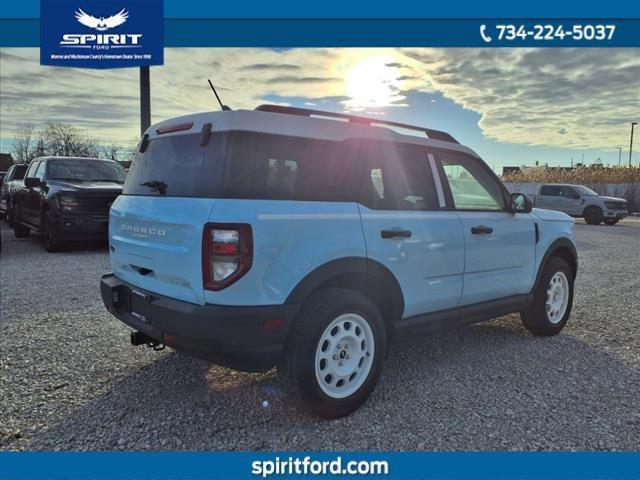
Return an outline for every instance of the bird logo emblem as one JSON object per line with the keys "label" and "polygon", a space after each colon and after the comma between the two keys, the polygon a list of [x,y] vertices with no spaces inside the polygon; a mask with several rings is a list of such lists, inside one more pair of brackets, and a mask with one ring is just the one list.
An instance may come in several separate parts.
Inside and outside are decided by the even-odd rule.
{"label": "bird logo emblem", "polygon": [[129,14],[124,8],[116,14],[106,18],[102,17],[97,18],[88,14],[79,8],[75,13],[75,17],[79,23],[86,26],[102,32],[121,25],[127,21]]}

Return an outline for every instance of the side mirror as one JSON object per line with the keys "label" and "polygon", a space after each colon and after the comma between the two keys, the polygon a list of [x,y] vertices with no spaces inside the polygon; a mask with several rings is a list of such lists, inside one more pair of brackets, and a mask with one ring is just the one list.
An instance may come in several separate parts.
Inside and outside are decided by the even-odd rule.
{"label": "side mirror", "polygon": [[531,199],[522,193],[511,193],[511,203],[510,208],[511,212],[516,213],[528,213],[532,211],[533,205]]}
{"label": "side mirror", "polygon": [[24,181],[24,185],[29,188],[32,188],[37,187],[41,185],[41,180],[35,177],[26,177]]}

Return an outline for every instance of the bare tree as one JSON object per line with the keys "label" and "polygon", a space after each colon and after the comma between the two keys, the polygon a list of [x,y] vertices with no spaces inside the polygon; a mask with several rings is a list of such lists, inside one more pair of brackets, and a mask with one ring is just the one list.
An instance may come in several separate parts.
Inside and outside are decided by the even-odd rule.
{"label": "bare tree", "polygon": [[87,136],[84,132],[69,124],[48,124],[42,134],[47,155],[64,156],[91,157],[99,156],[100,149],[95,140]]}
{"label": "bare tree", "polygon": [[26,163],[31,161],[36,155],[36,141],[34,137],[35,126],[31,123],[26,122],[24,123],[18,123],[15,130],[13,147],[14,159],[15,163]]}
{"label": "bare tree", "polygon": [[110,144],[104,145],[100,148],[102,156],[109,159],[114,160],[119,160],[119,156],[122,152],[122,146],[116,143],[108,143]]}

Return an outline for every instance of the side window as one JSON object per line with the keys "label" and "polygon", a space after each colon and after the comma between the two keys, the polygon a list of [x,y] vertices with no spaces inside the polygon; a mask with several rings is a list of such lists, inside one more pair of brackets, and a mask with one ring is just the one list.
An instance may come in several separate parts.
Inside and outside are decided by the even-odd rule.
{"label": "side window", "polygon": [[357,166],[352,157],[348,143],[277,135],[238,133],[233,136],[225,177],[225,195],[234,198],[249,198],[318,201],[355,201],[358,182]]}
{"label": "side window", "polygon": [[554,196],[560,196],[561,192],[561,187],[557,186],[546,185],[541,188],[540,193],[541,195]]}
{"label": "side window", "polygon": [[3,180],[4,183],[8,182],[12,180],[13,180],[14,170],[15,172],[15,166],[11,166],[7,171],[5,176]]}
{"label": "side window", "polygon": [[27,166],[25,165],[20,165],[15,167],[13,179],[16,180],[22,180],[24,177],[27,170]]}
{"label": "side window", "polygon": [[34,177],[35,175],[36,170],[40,164],[42,162],[36,161],[35,161],[30,164],[30,165],[25,176],[26,177]]}
{"label": "side window", "polygon": [[563,187],[562,189],[562,193],[564,197],[571,199],[576,199],[580,198],[579,194],[573,189],[568,187]]}
{"label": "side window", "polygon": [[430,170],[426,152],[420,148],[390,143],[381,143],[376,145],[370,144],[363,148],[363,155],[366,159],[359,200],[364,205],[372,209],[393,210],[431,210],[436,208],[435,193],[433,178]]}
{"label": "side window", "polygon": [[40,164],[37,169],[35,173],[35,177],[41,180],[43,180],[45,175],[46,163],[46,162],[42,161],[44,162],[40,162]]}
{"label": "side window", "polygon": [[501,187],[497,180],[486,171],[478,162],[459,154],[446,152],[439,155],[452,195],[455,209],[464,210],[503,210],[505,206]]}

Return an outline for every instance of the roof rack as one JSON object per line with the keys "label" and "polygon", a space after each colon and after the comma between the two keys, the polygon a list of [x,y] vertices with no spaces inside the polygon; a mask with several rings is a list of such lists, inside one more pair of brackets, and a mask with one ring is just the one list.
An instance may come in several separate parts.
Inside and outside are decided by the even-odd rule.
{"label": "roof rack", "polygon": [[446,132],[424,128],[412,125],[389,121],[347,114],[322,111],[310,109],[269,104],[264,104],[259,106],[254,110],[259,111],[311,117],[316,116],[343,119],[353,123],[369,125],[385,125],[424,133],[428,138],[453,143],[459,143],[456,139]]}

